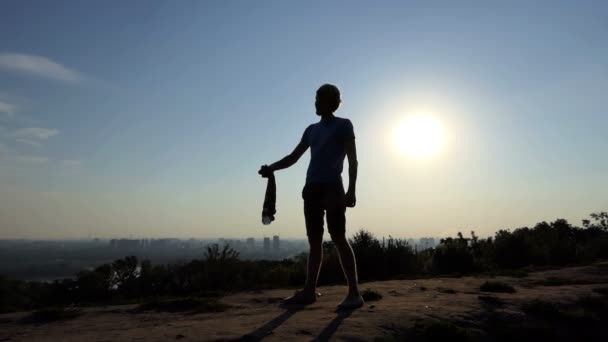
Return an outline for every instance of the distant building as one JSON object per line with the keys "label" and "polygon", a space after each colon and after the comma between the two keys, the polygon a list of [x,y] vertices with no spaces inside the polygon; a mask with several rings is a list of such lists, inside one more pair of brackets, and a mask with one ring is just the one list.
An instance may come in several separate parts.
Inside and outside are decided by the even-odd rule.
{"label": "distant building", "polygon": [[264,248],[264,252],[269,253],[270,251],[270,238],[268,237],[264,237],[264,241],[263,244]]}
{"label": "distant building", "polygon": [[255,245],[255,239],[252,237],[248,238],[247,238],[246,242],[246,246],[249,248],[253,249]]}
{"label": "distant building", "polygon": [[280,239],[278,235],[274,235],[276,236],[273,236],[273,251],[275,252],[279,252],[280,248]]}
{"label": "distant building", "polygon": [[142,241],[144,240],[134,239],[111,239],[110,242],[110,247],[117,249],[124,249],[131,250],[138,249],[142,247]]}
{"label": "distant building", "polygon": [[431,237],[432,238],[420,238],[419,245],[419,250],[424,250],[428,249],[433,248],[436,246],[435,239]]}
{"label": "distant building", "polygon": [[168,248],[172,246],[173,246],[179,242],[179,240],[174,238],[162,238],[158,239],[153,239],[149,241],[149,244],[150,248],[159,249]]}

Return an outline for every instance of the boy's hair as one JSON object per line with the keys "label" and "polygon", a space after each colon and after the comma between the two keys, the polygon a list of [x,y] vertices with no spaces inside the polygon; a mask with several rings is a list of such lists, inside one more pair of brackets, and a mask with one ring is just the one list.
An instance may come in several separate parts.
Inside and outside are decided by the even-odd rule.
{"label": "boy's hair", "polygon": [[322,96],[328,101],[330,101],[332,113],[336,111],[340,105],[341,102],[339,89],[333,84],[323,84],[317,91],[317,96]]}

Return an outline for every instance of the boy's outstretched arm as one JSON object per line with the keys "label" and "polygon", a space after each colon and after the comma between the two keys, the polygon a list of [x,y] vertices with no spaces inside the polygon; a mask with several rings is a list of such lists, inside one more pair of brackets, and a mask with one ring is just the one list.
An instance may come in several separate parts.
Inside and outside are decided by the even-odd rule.
{"label": "boy's outstretched arm", "polygon": [[356,185],[358,165],[355,140],[354,138],[350,138],[345,141],[345,151],[348,159],[349,169],[349,184],[348,189],[346,193],[346,207],[354,207],[356,203]]}
{"label": "boy's outstretched arm", "polygon": [[270,165],[263,165],[258,173],[262,175],[263,177],[267,177],[267,174],[279,170],[287,168],[295,164],[306,151],[308,149],[308,145],[303,141],[301,141],[290,154],[286,156],[280,160]]}

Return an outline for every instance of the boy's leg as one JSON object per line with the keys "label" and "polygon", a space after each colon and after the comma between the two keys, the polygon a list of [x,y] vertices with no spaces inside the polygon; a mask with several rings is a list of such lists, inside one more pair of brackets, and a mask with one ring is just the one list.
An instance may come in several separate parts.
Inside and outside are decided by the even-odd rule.
{"label": "boy's leg", "polygon": [[348,284],[349,289],[348,296],[359,296],[358,282],[358,278],[354,253],[349,243],[344,234],[340,235],[332,235],[332,239],[339,253],[340,262]]}
{"label": "boy's leg", "polygon": [[345,235],[345,226],[346,222],[345,213],[346,211],[344,190],[341,184],[328,190],[327,199],[327,214],[328,230],[333,241],[338,251],[342,268],[348,283],[349,289],[348,297],[359,297],[357,269],[354,253]]}
{"label": "boy's leg", "polygon": [[304,292],[308,295],[316,295],[316,287],[323,256],[322,235],[308,235],[309,247],[309,253],[307,265],[307,273],[306,282],[304,286]]}
{"label": "boy's leg", "polygon": [[328,230],[333,241],[338,251],[342,268],[348,283],[349,290],[347,296],[338,306],[338,310],[352,310],[360,307],[364,305],[364,301],[359,292],[356,264],[354,253],[345,235],[345,214],[346,210],[344,189],[340,183],[339,186],[328,192],[328,201],[327,212]]}
{"label": "boy's leg", "polygon": [[287,302],[313,302],[316,298],[316,288],[323,255],[322,243],[323,235],[324,212],[321,200],[321,190],[318,186],[306,184],[302,192],[302,197],[304,201],[304,212],[306,228],[309,244],[309,254],[307,264],[307,275],[305,284],[303,290],[298,294],[286,299]]}

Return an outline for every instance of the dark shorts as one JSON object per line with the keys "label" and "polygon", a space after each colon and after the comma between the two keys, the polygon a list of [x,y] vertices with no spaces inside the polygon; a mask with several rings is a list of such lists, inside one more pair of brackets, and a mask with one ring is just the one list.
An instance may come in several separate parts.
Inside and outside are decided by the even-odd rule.
{"label": "dark shorts", "polygon": [[339,236],[345,234],[345,213],[346,209],[345,192],[342,183],[320,183],[306,184],[302,192],[302,197],[304,201],[304,211],[307,234],[309,236],[314,236],[323,235],[324,229],[324,214],[327,213],[327,219],[328,231],[331,236]]}

